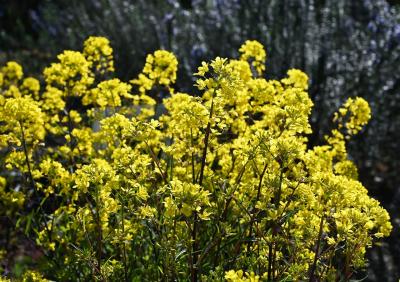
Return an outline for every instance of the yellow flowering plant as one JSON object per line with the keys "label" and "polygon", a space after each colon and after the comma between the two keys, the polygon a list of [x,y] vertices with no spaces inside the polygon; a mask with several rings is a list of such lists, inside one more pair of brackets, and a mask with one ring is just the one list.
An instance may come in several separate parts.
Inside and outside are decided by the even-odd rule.
{"label": "yellow flowering plant", "polygon": [[[25,238],[29,238],[42,256],[33,264],[27,265],[22,281],[88,281],[174,281],[178,280],[203,281],[348,281],[356,271],[366,266],[365,251],[381,238],[389,235],[392,228],[388,214],[357,179],[357,168],[347,155],[346,146],[352,136],[358,133],[371,117],[368,102],[360,98],[348,99],[333,117],[335,125],[324,146],[308,147],[308,136],[312,131],[309,118],[313,104],[307,93],[308,79],[306,74],[296,69],[289,70],[286,77],[280,80],[264,79],[266,53],[263,46],[255,41],[248,41],[239,49],[240,59],[217,58],[198,67],[196,86],[203,95],[199,97],[174,90],[178,63],[174,55],[162,49],[148,56],[142,72],[128,83],[110,77],[114,70],[111,46],[106,38],[90,37],[84,44],[83,52],[66,51],[57,57],[58,61],[45,69],[43,87],[33,78],[23,78],[22,67],[13,61],[0,69],[0,145],[1,151],[0,212],[11,220],[7,232],[15,235],[16,240],[9,240],[5,249],[9,250]],[[162,111],[156,109],[159,92],[163,92]]]}

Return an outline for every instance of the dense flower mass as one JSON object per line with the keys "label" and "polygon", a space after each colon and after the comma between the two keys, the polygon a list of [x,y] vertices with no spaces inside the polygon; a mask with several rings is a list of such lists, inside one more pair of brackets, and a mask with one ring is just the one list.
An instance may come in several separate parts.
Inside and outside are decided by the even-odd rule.
{"label": "dense flower mass", "polygon": [[[392,228],[388,214],[357,179],[357,168],[347,155],[346,146],[352,136],[360,132],[370,118],[370,109],[367,102],[360,98],[348,99],[333,117],[334,128],[326,138],[326,144],[309,148],[307,135],[313,132],[308,121],[313,104],[307,93],[309,77],[300,70],[290,69],[282,80],[268,80],[264,78],[266,53],[263,46],[255,41],[247,41],[240,49],[240,59],[217,58],[198,67],[196,86],[202,96],[195,96],[174,90],[178,63],[173,53],[162,50],[148,56],[142,72],[128,84],[116,78],[105,78],[113,73],[112,50],[106,38],[90,37],[84,44],[84,52],[66,51],[57,57],[59,61],[44,70],[45,83],[41,89],[38,79],[23,77],[23,68],[13,61],[0,69],[0,144],[2,164],[0,179],[0,215],[9,217],[13,225],[8,231],[16,237],[0,253],[1,257],[30,237],[41,257],[35,264],[28,264],[19,278],[25,281],[69,280],[132,281],[184,280],[201,281],[326,281],[349,280],[357,270],[365,266],[365,252],[374,242],[390,234]],[[161,104],[156,103],[159,92],[163,92]]]}
{"label": "dense flower mass", "polygon": [[173,89],[168,87],[174,83],[175,83],[177,70],[178,62],[175,56],[171,53],[167,51],[163,50],[158,50],[153,53],[147,56],[145,65],[142,72],[137,79],[133,79],[131,82],[135,85],[138,85],[140,92],[144,93],[144,92],[152,89],[154,85],[159,85],[164,86],[169,88],[170,92]]}
{"label": "dense flower mass", "polygon": [[263,46],[257,41],[253,40],[253,41],[248,40],[240,47],[239,51],[241,54],[240,60],[246,61],[251,60],[251,61],[250,65],[254,68],[259,76],[261,76],[265,70],[265,67],[266,53]]}
{"label": "dense flower mass", "polygon": [[113,72],[114,70],[113,50],[110,45],[109,39],[102,37],[95,37],[91,36],[85,41],[84,46],[83,53],[93,71],[100,74],[104,74],[108,72]]}

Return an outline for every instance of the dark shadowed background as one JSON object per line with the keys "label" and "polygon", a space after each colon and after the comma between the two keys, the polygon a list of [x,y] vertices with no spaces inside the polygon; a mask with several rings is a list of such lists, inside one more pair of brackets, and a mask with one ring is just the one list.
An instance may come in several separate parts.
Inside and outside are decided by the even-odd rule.
{"label": "dark shadowed background", "polygon": [[218,56],[236,57],[239,46],[247,39],[255,39],[263,43],[267,51],[267,78],[281,78],[289,67],[303,69],[310,76],[310,94],[315,104],[312,116],[313,133],[311,137],[311,145],[319,144],[329,130],[331,115],[347,97],[361,96],[368,100],[372,109],[373,117],[366,129],[350,144],[351,157],[359,167],[360,179],[370,192],[390,212],[394,229],[391,237],[369,251],[370,265],[366,274],[361,274],[360,279],[368,275],[367,281],[398,281],[400,274],[400,114],[400,1],[372,0],[203,0],[57,0],[0,0],[0,65],[9,60],[14,60],[22,64],[26,74],[40,76],[43,69],[64,49],[81,50],[83,41],[90,35],[102,35],[110,39],[115,53],[117,76],[125,80],[133,78],[140,72],[147,54],[161,48],[173,51],[180,61],[177,89],[194,93],[192,76],[201,62]]}

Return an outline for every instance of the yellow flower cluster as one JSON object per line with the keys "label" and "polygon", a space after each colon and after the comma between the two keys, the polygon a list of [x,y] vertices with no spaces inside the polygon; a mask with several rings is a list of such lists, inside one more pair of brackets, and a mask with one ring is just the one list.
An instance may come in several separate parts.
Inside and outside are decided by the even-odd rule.
{"label": "yellow flower cluster", "polygon": [[39,100],[40,99],[39,95],[40,87],[40,82],[36,79],[32,77],[28,77],[24,79],[21,86],[20,87],[22,94],[22,95],[26,96],[30,96],[34,98],[35,100]]}
{"label": "yellow flower cluster", "polygon": [[0,105],[4,103],[4,97],[12,97],[16,98],[24,96],[30,96],[36,100],[40,100],[39,99],[40,84],[38,80],[32,77],[28,77],[23,80],[23,69],[18,63],[11,61],[6,64],[6,66],[2,67],[0,73],[0,92],[3,96],[0,96]]}
{"label": "yellow flower cluster", "polygon": [[20,80],[23,76],[23,69],[17,62],[11,61],[1,68],[2,77],[1,82],[2,80],[2,84],[11,84],[16,82]]}
{"label": "yellow flower cluster", "polygon": [[89,69],[90,65],[82,53],[75,51],[68,50],[63,53],[57,56],[59,63],[52,63],[50,67],[46,68],[44,71],[44,75],[46,82],[48,86],[52,86],[66,91],[66,95],[77,96],[81,96],[86,90],[88,86],[92,84],[93,80],[90,73]]}
{"label": "yellow flower cluster", "polygon": [[145,65],[142,72],[137,79],[130,81],[134,84],[139,86],[139,91],[143,93],[151,89],[154,85],[158,85],[167,87],[169,89],[173,89],[169,87],[175,83],[178,64],[176,57],[171,53],[165,50],[159,50],[147,56]]}
{"label": "yellow flower cluster", "polygon": [[39,272],[35,271],[28,271],[24,273],[22,280],[22,282],[46,282],[50,281],[50,280],[43,278],[43,277]]}
{"label": "yellow flower cluster", "polygon": [[38,103],[34,101],[29,97],[21,97],[19,98],[12,98],[6,99],[5,103],[2,105],[0,113],[0,122],[4,123],[0,131],[2,133],[0,145],[3,147],[9,142],[14,143],[19,147],[23,142],[32,143],[43,140],[45,136],[44,121],[45,117]]}
{"label": "yellow flower cluster", "polygon": [[343,128],[343,124],[347,132],[349,136],[357,134],[361,130],[364,125],[366,125],[371,117],[371,110],[369,106],[367,101],[360,97],[356,97],[355,99],[349,98],[339,110],[335,113],[334,120],[339,123],[339,129]]}
{"label": "yellow flower cluster", "polygon": [[308,78],[306,74],[299,70],[295,69],[291,69],[286,73],[288,74],[288,78],[283,79],[282,82],[287,85],[292,85],[297,88],[304,89],[302,90],[307,90],[308,88]]}
{"label": "yellow flower cluster", "polygon": [[245,273],[241,270],[237,271],[231,270],[227,272],[226,271],[225,277],[226,281],[229,282],[256,282],[260,281],[260,277],[259,276],[254,274],[254,272],[249,273],[245,272]]}
{"label": "yellow flower cluster", "polygon": [[83,53],[89,63],[89,64],[93,71],[97,72],[101,74],[105,74],[107,72],[114,72],[113,50],[110,45],[110,43],[108,39],[104,37],[97,37],[91,36],[85,41],[84,46]]}
{"label": "yellow flower cluster", "polygon": [[[392,228],[388,214],[357,179],[357,168],[347,155],[347,141],[369,121],[370,110],[367,102],[360,98],[348,99],[333,117],[337,125],[326,138],[326,144],[309,148],[307,142],[311,130],[309,119],[313,103],[308,95],[308,76],[300,70],[290,69],[282,80],[268,80],[262,77],[266,56],[263,45],[255,41],[247,41],[240,49],[241,59],[217,58],[198,67],[196,86],[201,93],[201,97],[175,91],[172,86],[176,82],[177,61],[174,55],[166,51],[158,51],[148,56],[142,72],[129,84],[116,79],[106,79],[105,74],[113,70],[112,51],[107,38],[91,37],[84,44],[83,52],[66,51],[57,57],[59,61],[44,70],[45,88],[41,91],[39,82],[33,78],[23,78],[22,68],[14,62],[9,63],[0,71],[0,140],[2,167],[0,182],[0,212],[15,220],[14,225],[33,238],[44,255],[43,277],[55,280],[143,280],[147,281],[201,279],[208,281],[267,281],[333,280],[348,279],[357,268],[364,267],[366,250],[377,240],[390,234]],[[131,93],[132,86],[139,86],[139,93]],[[36,277],[36,272],[27,272],[25,277]],[[155,103],[163,97],[162,105]]]}
{"label": "yellow flower cluster", "polygon": [[259,76],[261,76],[265,70],[266,53],[264,49],[264,46],[257,41],[253,40],[248,40],[240,47],[239,51],[241,54],[240,59],[244,61],[251,61],[251,65],[256,71]]}
{"label": "yellow flower cluster", "polygon": [[113,108],[122,106],[121,98],[132,98],[133,96],[129,94],[131,87],[129,84],[121,82],[119,79],[110,79],[112,80],[101,81],[97,86],[97,87],[88,92],[82,100],[83,105],[87,105],[92,104],[104,109],[107,107],[111,107]]}
{"label": "yellow flower cluster", "polygon": [[[171,189],[171,196],[164,199],[164,203],[166,210],[166,215],[174,217],[178,214],[182,214],[187,217],[191,216],[193,212],[201,212],[203,206],[210,206],[209,197],[210,193],[197,184],[186,183],[179,181],[170,181]],[[208,212],[204,211],[199,215],[201,219],[208,219]]]}

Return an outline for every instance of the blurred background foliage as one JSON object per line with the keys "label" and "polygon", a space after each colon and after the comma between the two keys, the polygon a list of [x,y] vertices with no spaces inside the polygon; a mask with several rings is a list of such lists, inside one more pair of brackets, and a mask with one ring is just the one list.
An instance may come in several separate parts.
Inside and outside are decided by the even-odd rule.
{"label": "blurred background foliage", "polygon": [[177,90],[194,92],[192,75],[201,61],[220,56],[235,57],[238,48],[247,39],[256,39],[265,45],[267,52],[267,78],[280,78],[288,68],[300,68],[310,75],[310,94],[315,104],[312,116],[313,133],[310,144],[319,144],[332,125],[325,121],[332,119],[332,114],[347,97],[360,96],[369,101],[373,112],[373,118],[363,134],[351,144],[351,155],[358,165],[361,181],[391,214],[394,230],[391,237],[369,252],[370,264],[368,271],[368,281],[396,281],[400,276],[400,119],[400,1],[370,0],[192,0],[29,0],[0,0],[0,65],[9,60],[15,60],[23,65],[26,73],[39,76],[42,70],[64,49],[80,50],[83,42],[89,35],[99,35],[109,37],[115,53],[117,76],[125,80],[133,78],[140,72],[147,54],[161,48],[174,52],[180,62]]}

